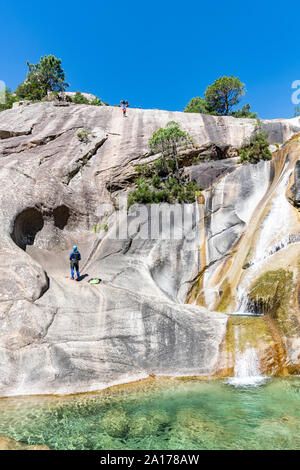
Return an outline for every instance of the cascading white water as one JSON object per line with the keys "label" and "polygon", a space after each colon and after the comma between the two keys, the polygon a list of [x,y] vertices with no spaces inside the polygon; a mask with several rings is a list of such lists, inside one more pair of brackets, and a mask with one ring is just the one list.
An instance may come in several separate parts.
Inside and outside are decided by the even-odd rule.
{"label": "cascading white water", "polygon": [[263,225],[252,262],[254,264],[260,263],[268,257],[272,255],[278,250],[286,247],[289,241],[289,236],[286,232],[289,225],[289,221],[290,205],[285,196],[286,188],[287,187],[292,170],[291,168],[284,176],[277,189],[275,198],[273,199],[271,209],[264,221]]}
{"label": "cascading white water", "polygon": [[266,260],[268,258],[278,251],[287,247],[290,240],[290,235],[287,231],[289,224],[290,205],[285,196],[286,188],[288,184],[292,169],[289,169],[284,175],[276,191],[275,196],[272,202],[270,211],[264,221],[254,255],[250,262],[249,270],[243,281],[238,288],[238,296],[237,307],[234,314],[254,315],[249,304],[248,293],[250,284],[255,277],[256,272]]}
{"label": "cascading white water", "polygon": [[253,347],[249,347],[242,353],[238,353],[236,359],[234,370],[234,377],[228,379],[227,382],[228,384],[233,385],[237,387],[250,386],[257,386],[265,382],[266,378],[261,373],[259,367],[259,363],[256,351]]}
{"label": "cascading white water", "polygon": [[253,315],[253,311],[252,313],[249,307],[249,305],[248,290],[242,285],[238,287],[237,298],[237,307],[234,313],[236,314],[245,315]]}
{"label": "cascading white water", "polygon": [[259,361],[256,350],[248,344],[243,352],[240,351],[240,346],[239,327],[236,325],[234,329],[235,345],[235,358],[234,377],[227,379],[226,383],[237,387],[254,386],[258,386],[266,381],[266,377],[261,374],[259,365]]}

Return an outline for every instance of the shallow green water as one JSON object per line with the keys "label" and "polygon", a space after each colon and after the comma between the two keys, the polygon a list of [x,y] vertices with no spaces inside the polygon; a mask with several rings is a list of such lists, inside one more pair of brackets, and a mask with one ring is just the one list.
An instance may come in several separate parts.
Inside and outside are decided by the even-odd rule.
{"label": "shallow green water", "polygon": [[220,382],[204,382],[192,380],[180,381],[162,381],[95,394],[80,395],[66,398],[38,397],[0,399],[0,435],[5,435],[30,444],[45,444],[55,449],[243,449],[300,449],[300,377],[290,379],[274,379],[259,387],[235,388]]}

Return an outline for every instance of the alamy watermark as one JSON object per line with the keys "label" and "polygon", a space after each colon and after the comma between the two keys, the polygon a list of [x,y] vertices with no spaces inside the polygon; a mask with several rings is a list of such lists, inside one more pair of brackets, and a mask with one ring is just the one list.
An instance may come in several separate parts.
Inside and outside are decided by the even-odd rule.
{"label": "alamy watermark", "polygon": [[[112,240],[126,240],[130,239],[149,240],[184,240],[188,243],[194,240],[198,236],[197,232],[201,223],[201,212],[197,203],[183,204],[169,204],[165,203],[155,204],[137,204],[127,210],[127,199],[123,196],[118,196],[118,203],[119,211],[109,204],[103,204],[98,207],[99,227],[108,231],[107,236]],[[110,223],[104,223],[110,213]]]}
{"label": "alamy watermark", "polygon": [[295,105],[299,105],[300,103],[300,80],[294,80],[292,83],[291,88],[295,90],[292,94],[291,99],[292,103]]}
{"label": "alamy watermark", "polygon": [[5,82],[0,80],[0,104],[5,104],[6,100],[6,95],[5,90],[6,92],[6,87]]}

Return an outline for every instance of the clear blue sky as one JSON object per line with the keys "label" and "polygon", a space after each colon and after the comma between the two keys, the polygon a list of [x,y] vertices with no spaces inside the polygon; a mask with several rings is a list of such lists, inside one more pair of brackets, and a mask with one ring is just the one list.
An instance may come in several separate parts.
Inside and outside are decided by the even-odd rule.
{"label": "clear blue sky", "polygon": [[53,54],[61,59],[71,91],[81,90],[93,93],[111,104],[119,103],[120,99],[128,99],[131,105],[180,111],[192,97],[202,95],[207,86],[221,75],[236,75],[247,85],[247,93],[243,103],[249,102],[261,118],[293,117],[294,106],[291,101],[291,83],[300,78],[299,0],[285,3],[274,0],[229,1],[219,0],[204,1],[194,0],[108,1],[98,0],[51,2],[13,0],[1,2],[0,36],[1,52],[0,79],[13,89],[26,78],[26,61],[33,63],[38,62],[41,55]]}

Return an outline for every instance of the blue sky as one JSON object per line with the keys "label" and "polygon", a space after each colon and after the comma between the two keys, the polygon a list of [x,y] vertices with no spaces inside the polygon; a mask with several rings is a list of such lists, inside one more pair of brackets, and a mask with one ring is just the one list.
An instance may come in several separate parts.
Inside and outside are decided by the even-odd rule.
{"label": "blue sky", "polygon": [[287,5],[276,0],[244,1],[233,0],[197,1],[153,0],[149,2],[135,1],[68,1],[52,3],[37,1],[15,1],[1,1],[0,33],[1,49],[0,79],[13,89],[26,78],[26,61],[33,63],[38,62],[41,55],[53,54],[61,59],[71,91],[81,90],[93,93],[111,104],[116,104],[122,99],[128,99],[132,106],[173,110],[181,110],[192,97],[202,95],[207,86],[221,75],[236,75],[246,84],[247,92],[242,104],[250,101],[252,110],[258,112],[261,118],[293,117],[294,106],[291,101],[291,83],[300,78],[299,1],[290,0]]}

